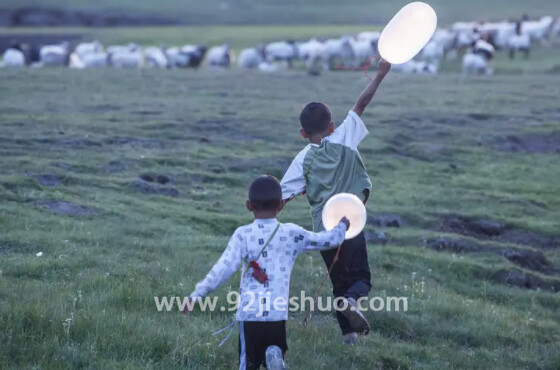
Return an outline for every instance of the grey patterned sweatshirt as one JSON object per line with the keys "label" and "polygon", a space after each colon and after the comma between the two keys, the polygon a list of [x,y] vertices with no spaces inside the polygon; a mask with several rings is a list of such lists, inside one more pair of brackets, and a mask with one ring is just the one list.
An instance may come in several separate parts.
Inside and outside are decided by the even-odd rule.
{"label": "grey patterned sweatshirt", "polygon": [[231,237],[225,251],[204,279],[198,283],[190,297],[195,298],[203,298],[216,289],[233,275],[238,268],[242,265],[242,272],[240,284],[240,301],[237,309],[236,320],[241,321],[278,321],[287,320],[290,276],[295,260],[300,253],[312,250],[324,250],[334,248],[341,244],[344,239],[346,228],[345,224],[341,222],[333,230],[314,233],[306,230],[297,225],[289,223],[280,223],[277,231],[269,244],[257,260],[258,264],[267,273],[269,280],[263,284],[258,282],[252,275],[252,268],[247,269],[249,261],[255,259],[279,222],[275,219],[256,219],[253,223],[239,227]]}

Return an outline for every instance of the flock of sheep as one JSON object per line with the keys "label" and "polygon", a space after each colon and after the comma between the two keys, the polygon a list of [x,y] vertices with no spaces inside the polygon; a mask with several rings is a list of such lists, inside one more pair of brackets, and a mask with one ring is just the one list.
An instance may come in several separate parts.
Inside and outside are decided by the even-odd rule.
{"label": "flock of sheep", "polygon": [[[73,49],[68,42],[55,45],[46,45],[35,50],[24,44],[15,44],[4,52],[0,66],[9,67],[34,66],[66,66],[77,69],[109,67],[120,68],[199,68],[205,59],[208,66],[216,68],[229,68],[236,62],[239,68],[271,72],[283,68],[291,68],[294,62],[300,61],[310,73],[314,74],[343,67],[359,67],[370,58],[378,53],[377,46],[380,32],[363,32],[356,35],[321,40],[314,38],[304,42],[286,41],[273,42],[242,50],[236,59],[228,44],[207,48],[202,45],[187,45],[180,47],[142,47],[134,43],[127,45],[115,45],[104,48],[98,41],[77,44]],[[529,20],[526,16],[519,21],[487,22],[457,22],[447,29],[437,29],[431,40],[414,60],[404,64],[393,66],[394,70],[405,73],[437,74],[442,59],[457,58],[459,52],[463,52],[462,68],[465,74],[492,74],[491,61],[497,50],[506,50],[513,59],[516,52],[522,52],[529,58],[531,45],[536,42],[543,43],[555,36],[560,35],[560,20],[549,15],[536,20]]]}

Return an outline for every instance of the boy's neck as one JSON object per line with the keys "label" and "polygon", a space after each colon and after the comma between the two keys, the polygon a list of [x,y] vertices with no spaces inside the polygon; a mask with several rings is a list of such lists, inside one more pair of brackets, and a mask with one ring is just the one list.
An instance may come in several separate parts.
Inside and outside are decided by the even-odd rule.
{"label": "boy's neck", "polygon": [[260,211],[258,212],[254,212],[255,219],[275,219],[277,215],[277,212],[275,211]]}
{"label": "boy's neck", "polygon": [[316,145],[320,145],[323,139],[327,137],[332,133],[328,131],[327,132],[320,134],[313,135],[308,137],[309,142]]}

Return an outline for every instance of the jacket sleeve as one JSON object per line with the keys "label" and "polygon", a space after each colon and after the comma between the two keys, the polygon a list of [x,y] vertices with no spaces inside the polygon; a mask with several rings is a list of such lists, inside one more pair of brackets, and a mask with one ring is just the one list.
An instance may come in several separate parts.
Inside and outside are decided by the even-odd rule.
{"label": "jacket sleeve", "polygon": [[303,238],[299,252],[301,253],[306,251],[319,250],[325,250],[338,247],[344,241],[346,230],[346,226],[344,223],[340,222],[336,227],[329,231],[324,231],[317,233],[305,230],[302,227],[300,237],[304,237]]}
{"label": "jacket sleeve", "polygon": [[281,181],[282,191],[282,198],[290,200],[301,194],[306,191],[306,187],[303,166],[303,161],[305,156],[306,150],[303,150],[296,156],[290,165],[283,177]]}
{"label": "jacket sleeve", "polygon": [[194,291],[190,295],[191,298],[203,298],[215,290],[235,273],[242,263],[242,249],[244,242],[244,240],[238,228],[229,241],[226,249],[207,275],[206,277],[197,284]]}

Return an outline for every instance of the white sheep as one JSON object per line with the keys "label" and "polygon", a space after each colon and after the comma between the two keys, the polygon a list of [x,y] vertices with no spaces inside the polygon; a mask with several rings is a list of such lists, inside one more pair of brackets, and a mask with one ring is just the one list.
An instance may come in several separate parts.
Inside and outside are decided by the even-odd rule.
{"label": "white sheep", "polygon": [[135,43],[131,43],[127,45],[112,45],[108,46],[106,50],[108,54],[124,53],[132,51],[135,51],[139,49],[139,45]]}
{"label": "white sheep", "polygon": [[269,62],[285,61],[290,69],[294,60],[298,58],[298,48],[295,42],[291,41],[281,41],[279,42],[273,42],[268,44],[265,48],[265,52],[266,60]]}
{"label": "white sheep", "polygon": [[354,60],[355,56],[350,39],[350,37],[345,36],[340,38],[334,39],[329,39],[325,41],[325,52],[326,58],[330,67],[337,63],[341,63],[344,64],[348,61]]}
{"label": "white sheep", "polygon": [[422,50],[419,57],[423,61],[430,65],[433,65],[439,68],[440,63],[444,55],[444,49],[442,45],[438,42],[434,40],[430,40]]}
{"label": "white sheep", "polygon": [[412,74],[428,74],[433,75],[437,74],[438,70],[438,66],[424,61],[411,60],[407,62],[402,64],[397,64],[393,65],[391,69],[395,72],[399,73]]}
{"label": "white sheep", "polygon": [[163,46],[157,47],[146,47],[144,50],[144,59],[146,67],[155,68],[171,68],[172,66],[171,61],[166,52],[166,47],[162,45]]}
{"label": "white sheep", "polygon": [[326,52],[326,48],[325,44],[319,41],[315,38],[313,38],[308,41],[299,43],[297,44],[298,52],[298,58],[306,62],[306,68],[309,73],[316,73],[317,69],[322,67],[326,72],[329,69],[328,60]]}
{"label": "white sheep", "polygon": [[553,36],[560,36],[560,17],[558,17],[554,22],[552,27],[551,34]]}
{"label": "white sheep", "polygon": [[232,56],[229,44],[225,44],[220,46],[215,46],[209,49],[207,57],[208,59],[208,64],[212,67],[225,68],[229,68],[231,64],[232,60]]}
{"label": "white sheep", "polygon": [[488,35],[492,37],[493,43],[496,47],[501,48],[507,48],[508,44],[508,39],[511,35],[515,33],[515,24],[511,22],[503,21],[505,22],[489,22],[481,24],[476,28],[480,33]]}
{"label": "white sheep", "polygon": [[107,48],[107,52],[109,55],[109,59],[110,65],[116,68],[141,68],[144,64],[144,60],[142,50],[137,44],[132,43],[125,47],[119,46],[112,46]]}
{"label": "white sheep", "polygon": [[363,63],[373,56],[377,54],[376,42],[369,39],[358,39],[350,38],[349,40],[352,47],[353,52],[355,60],[355,65],[359,65]]}
{"label": "white sheep", "polygon": [[451,59],[456,58],[457,34],[451,30],[445,29],[437,29],[433,35],[432,40],[439,44],[443,49],[443,53],[446,58]]}
{"label": "white sheep", "polygon": [[206,51],[206,47],[199,45],[185,45],[182,47],[174,47],[166,49],[166,54],[170,61],[171,67],[184,68],[198,68],[202,62],[204,58]]}
{"label": "white sheep", "polygon": [[81,43],[76,46],[74,50],[75,53],[81,58],[83,58],[86,54],[93,53],[98,53],[103,51],[103,47],[101,43],[99,41],[95,40],[93,42],[87,43]]}
{"label": "white sheep", "polygon": [[258,66],[258,70],[264,72],[270,73],[278,71],[279,68],[278,65],[266,61],[262,61]]}
{"label": "white sheep", "polygon": [[69,42],[64,42],[57,45],[48,45],[41,47],[39,52],[41,65],[46,66],[61,66],[68,65],[70,52],[69,51]]}
{"label": "white sheep", "polygon": [[381,34],[380,32],[376,31],[365,31],[359,33],[356,38],[358,40],[377,41],[378,41]]}
{"label": "white sheep", "polygon": [[523,51],[527,59],[529,55],[531,43],[531,39],[528,33],[522,33],[522,22],[517,22],[515,29],[515,33],[509,36],[507,44],[508,48],[510,52],[510,58],[513,59],[515,55],[515,52],[519,51]]}
{"label": "white sheep", "polygon": [[69,68],[74,69],[84,69],[85,67],[85,65],[80,57],[77,52],[74,52],[70,54],[69,58],[69,62],[68,64]]}
{"label": "white sheep", "polygon": [[110,64],[110,59],[109,61],[110,55],[105,52],[98,52],[96,53],[89,53],[83,56],[81,59],[84,64],[84,68],[97,68],[108,67]]}
{"label": "white sheep", "polygon": [[540,19],[535,21],[523,21],[523,33],[527,33],[530,37],[532,41],[537,41],[542,43],[545,39],[549,38],[552,33],[554,22],[554,18],[551,16],[545,16]]}
{"label": "white sheep", "polygon": [[26,65],[25,54],[20,50],[16,48],[8,48],[4,53],[2,57],[3,65],[5,67],[22,67]]}
{"label": "white sheep", "polygon": [[478,40],[472,48],[464,55],[462,63],[462,70],[464,75],[479,74],[491,75],[493,71],[490,65],[490,61],[494,55],[495,49],[491,44],[483,40]]}
{"label": "white sheep", "polygon": [[238,58],[238,67],[240,68],[247,69],[258,68],[260,64],[265,61],[265,50],[264,45],[260,45],[253,48],[248,48],[241,51]]}

